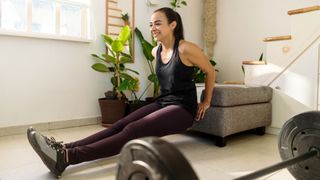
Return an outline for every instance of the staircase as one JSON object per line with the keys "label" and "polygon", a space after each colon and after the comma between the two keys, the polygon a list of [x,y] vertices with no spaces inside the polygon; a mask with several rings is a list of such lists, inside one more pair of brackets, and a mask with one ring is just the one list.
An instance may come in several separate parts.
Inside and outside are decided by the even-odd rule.
{"label": "staircase", "polygon": [[255,61],[243,62],[245,73],[245,84],[250,85],[264,85],[272,87],[274,90],[273,103],[273,122],[272,126],[280,128],[284,122],[286,120],[299,113],[310,110],[320,110],[319,85],[319,80],[320,76],[319,71],[319,61],[320,29],[320,6],[313,6],[300,9],[297,9],[288,11],[291,21],[291,34],[274,37],[270,37],[263,39],[266,43],[266,57],[267,61],[264,63],[256,64]]}

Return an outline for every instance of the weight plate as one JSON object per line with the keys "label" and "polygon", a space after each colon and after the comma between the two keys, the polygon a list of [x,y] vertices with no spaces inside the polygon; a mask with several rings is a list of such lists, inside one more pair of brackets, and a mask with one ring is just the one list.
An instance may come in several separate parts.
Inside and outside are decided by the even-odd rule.
{"label": "weight plate", "polygon": [[[302,113],[293,117],[286,122],[283,126],[280,133],[279,142],[278,146],[280,155],[283,160],[287,160],[293,158],[310,151],[310,149],[314,147],[320,149],[320,112],[316,111],[309,111],[311,112]],[[320,157],[314,157],[288,167],[289,172],[297,179],[301,179],[312,180],[320,179]]]}
{"label": "weight plate", "polygon": [[136,139],[128,142],[122,149],[120,155],[118,163],[117,176],[117,180],[182,180],[186,179],[191,180],[199,180],[196,174],[189,163],[179,150],[169,143],[161,139],[154,137],[148,137],[146,138]]}

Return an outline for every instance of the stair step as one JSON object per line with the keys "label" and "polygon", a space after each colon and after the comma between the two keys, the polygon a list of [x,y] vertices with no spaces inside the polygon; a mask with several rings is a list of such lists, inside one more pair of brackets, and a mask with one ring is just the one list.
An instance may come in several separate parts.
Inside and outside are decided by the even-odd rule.
{"label": "stair step", "polygon": [[253,60],[249,60],[247,61],[242,61],[242,64],[245,65],[266,65],[267,64],[266,61],[261,61]]}
{"label": "stair step", "polygon": [[288,11],[288,15],[293,15],[297,14],[306,13],[308,12],[320,10],[320,6],[312,6],[310,7],[309,7],[298,9]]}
{"label": "stair step", "polygon": [[287,36],[282,36],[268,37],[263,40],[265,42],[276,41],[287,40],[291,40],[292,39],[291,35],[285,35]]}

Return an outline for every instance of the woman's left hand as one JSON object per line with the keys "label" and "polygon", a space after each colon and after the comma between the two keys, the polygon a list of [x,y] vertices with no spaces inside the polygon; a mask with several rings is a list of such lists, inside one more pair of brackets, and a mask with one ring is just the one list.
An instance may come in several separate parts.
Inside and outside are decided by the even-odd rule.
{"label": "woman's left hand", "polygon": [[203,119],[204,116],[206,111],[210,106],[210,103],[206,102],[202,102],[198,104],[197,114],[195,120],[197,121],[201,121],[199,120]]}

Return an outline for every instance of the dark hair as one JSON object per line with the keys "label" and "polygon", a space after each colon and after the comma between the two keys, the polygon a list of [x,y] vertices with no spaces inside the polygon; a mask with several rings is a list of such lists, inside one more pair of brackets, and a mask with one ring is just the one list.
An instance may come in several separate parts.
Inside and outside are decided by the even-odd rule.
{"label": "dark hair", "polygon": [[177,12],[172,9],[167,7],[163,7],[163,8],[158,9],[154,11],[154,13],[159,12],[161,12],[165,14],[168,20],[169,25],[171,22],[176,21],[177,24],[174,30],[174,35],[176,40],[179,41],[184,39],[184,35],[183,26],[182,22],[181,17]]}

